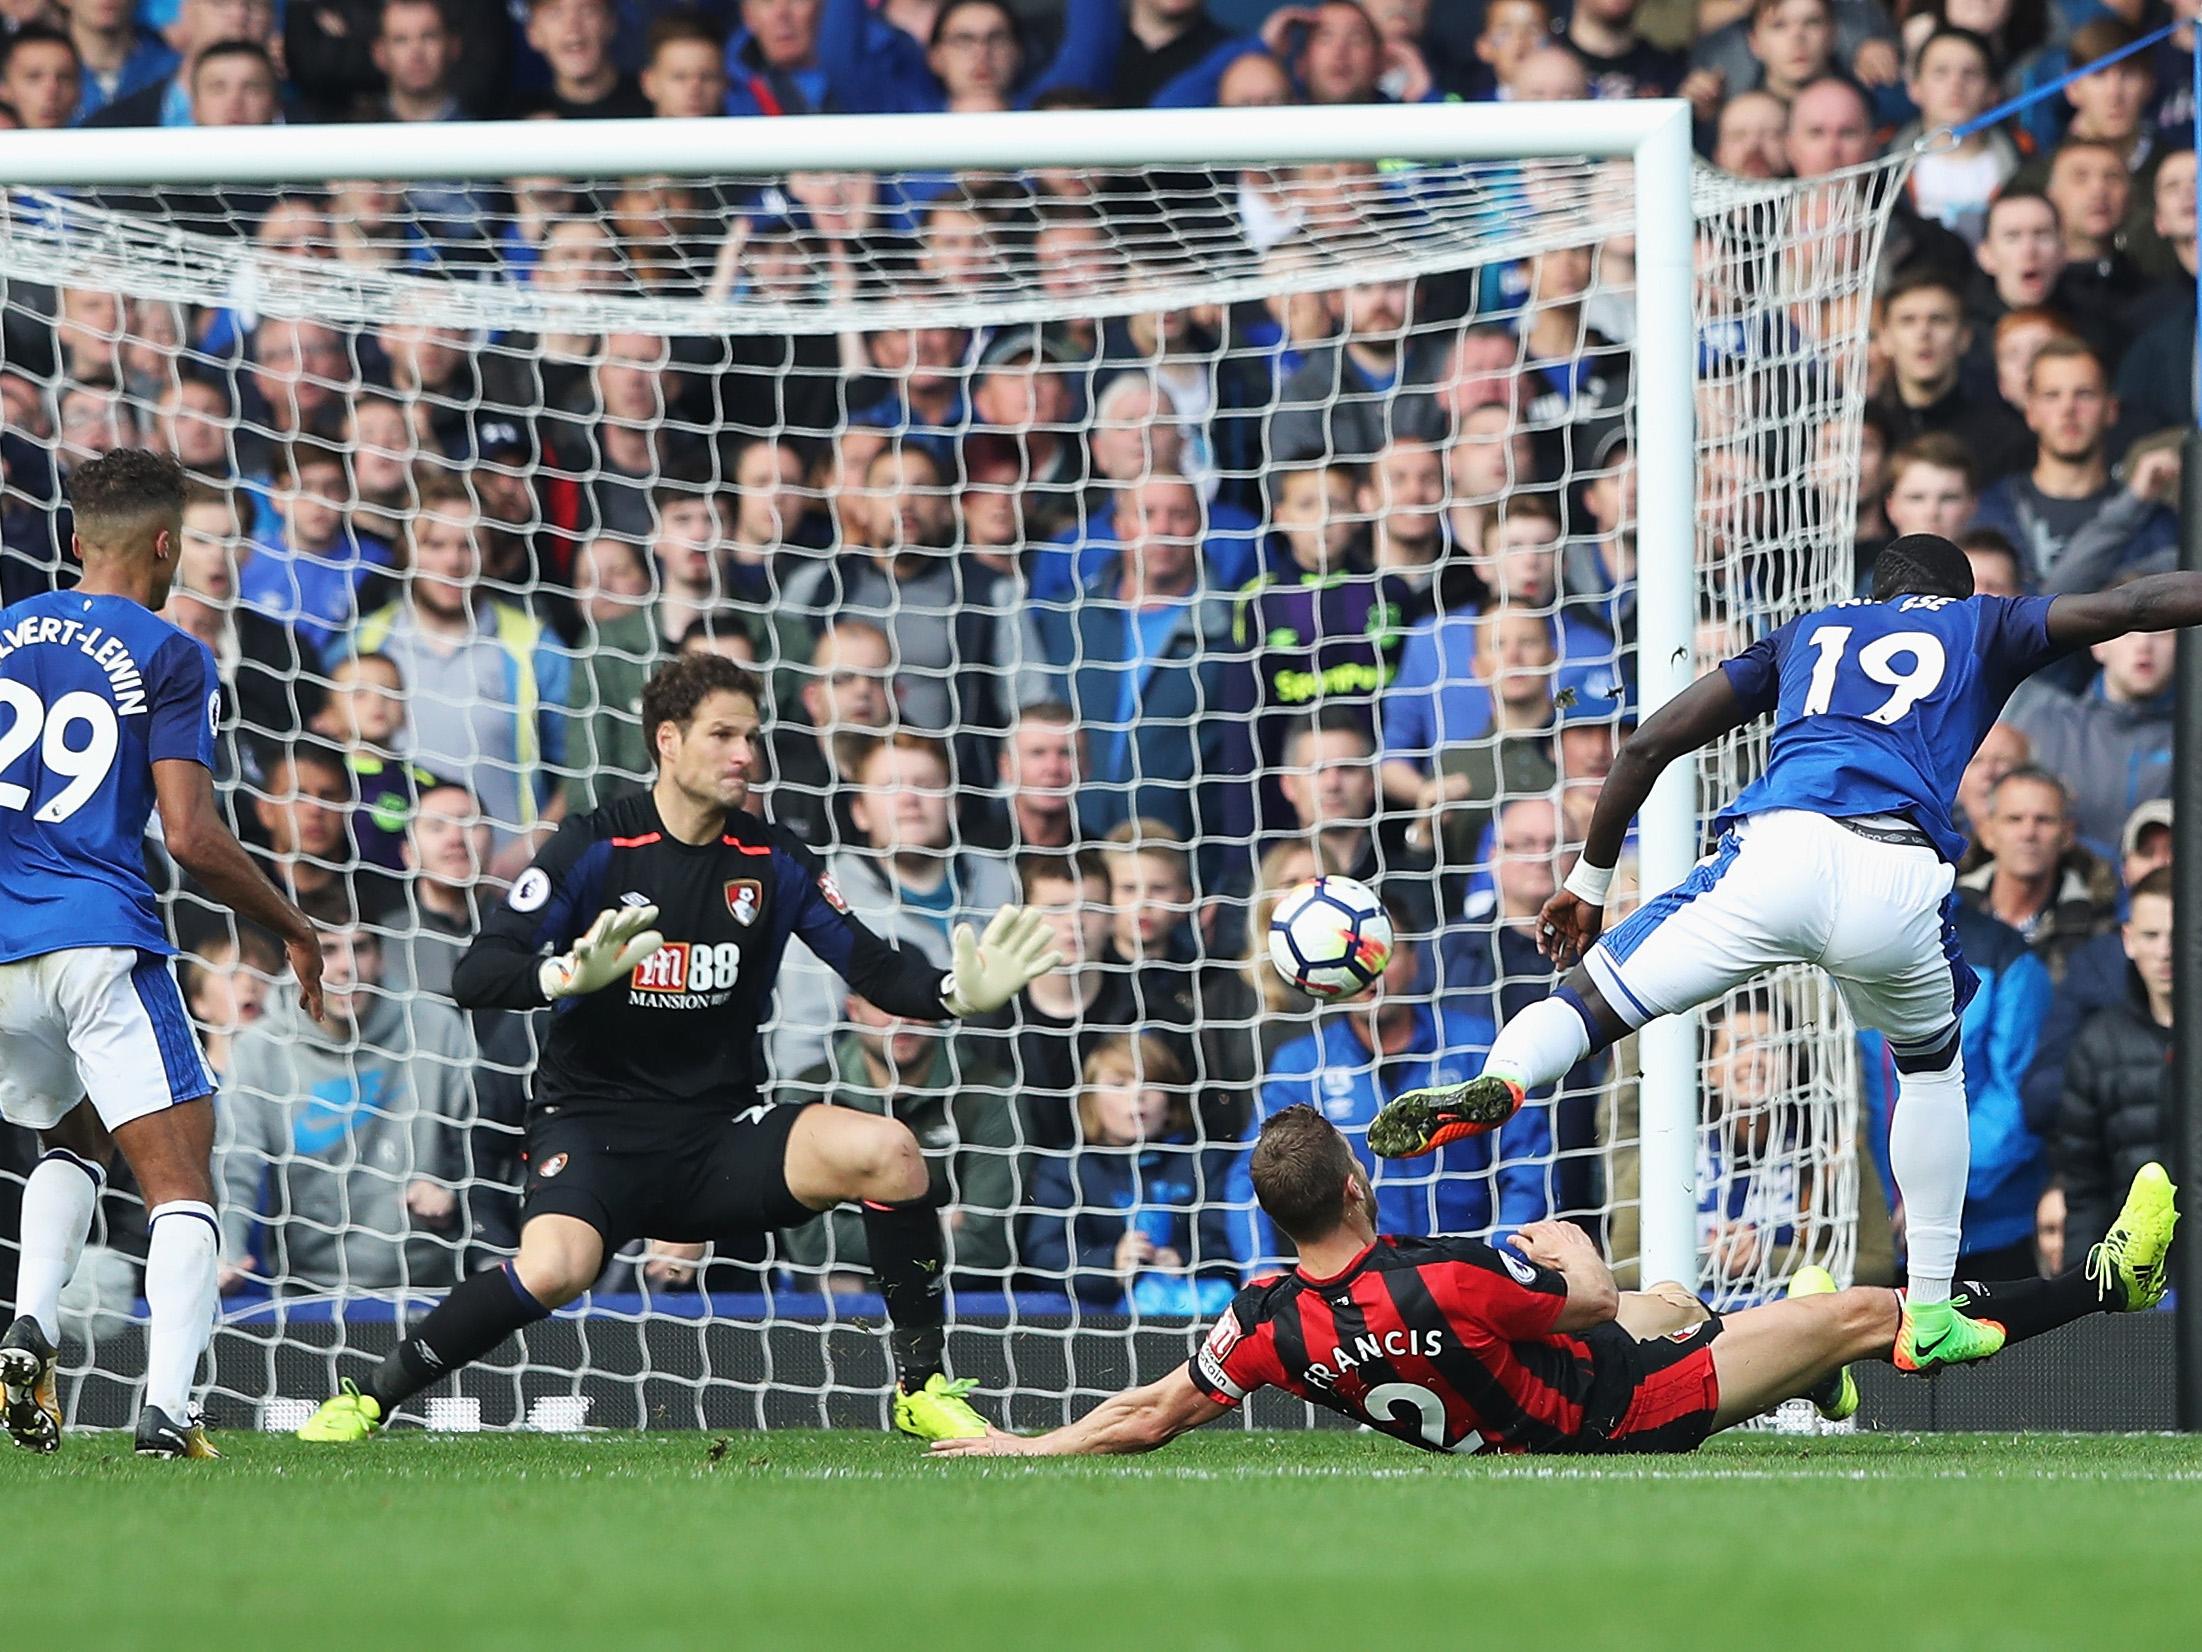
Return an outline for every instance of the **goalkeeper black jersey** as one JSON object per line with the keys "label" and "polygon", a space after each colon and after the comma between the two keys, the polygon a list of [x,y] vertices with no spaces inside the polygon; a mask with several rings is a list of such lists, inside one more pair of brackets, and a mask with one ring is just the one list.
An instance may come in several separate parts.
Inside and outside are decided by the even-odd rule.
{"label": "goalkeeper black jersey", "polygon": [[782,828],[745,812],[728,815],[722,836],[707,845],[688,845],[668,833],[646,791],[564,822],[455,966],[452,994],[464,1008],[540,1008],[540,960],[566,950],[606,907],[654,904],[666,944],[623,980],[556,1005],[535,1078],[534,1103],[572,1112],[673,1105],[722,1112],[757,1100],[761,1070],[758,1030],[772,1009],[776,976],[790,936],[797,936],[862,994],[892,1015],[940,1020],[943,972],[920,956],[899,951],[856,919],[810,852]]}

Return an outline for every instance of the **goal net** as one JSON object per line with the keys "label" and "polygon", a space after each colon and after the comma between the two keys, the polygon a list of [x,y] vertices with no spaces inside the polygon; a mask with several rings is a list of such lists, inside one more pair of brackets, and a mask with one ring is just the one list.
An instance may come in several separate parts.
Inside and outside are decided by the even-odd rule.
{"label": "goal net", "polygon": [[[15,186],[3,217],[6,598],[68,579],[67,472],[114,444],[170,449],[196,480],[168,616],[213,647],[227,689],[217,778],[242,836],[329,930],[334,1028],[306,1024],[266,942],[172,878],[180,973],[219,1073],[225,1293],[208,1410],[218,1424],[281,1426],[382,1353],[427,1300],[514,1247],[526,1090],[542,1019],[455,1009],[451,962],[553,822],[649,780],[638,694],[659,662],[700,647],[751,661],[769,691],[760,806],[814,848],[852,909],[899,944],[942,958],[949,926],[1020,898],[1049,910],[1073,967],[993,1025],[892,1026],[794,946],[767,1039],[771,1096],[890,1110],[918,1133],[949,1230],[953,1361],[1037,1425],[1173,1358],[1280,1241],[1253,1208],[1242,1141],[1268,1110],[1308,1100],[1357,1135],[1385,1093],[1472,1070],[1495,1024],[1550,987],[1524,924],[1570,863],[1615,741],[1638,714],[1637,596],[1692,591],[1698,667],[1851,584],[1866,316],[1893,168],[1795,186],[1695,177],[1696,534],[1636,532],[1637,441],[1677,404],[1640,374],[1632,169],[1626,160],[950,169],[898,145],[862,171],[188,186]],[[880,1422],[888,1368],[858,1220],[839,1213],[703,1260],[627,1247],[586,1299],[437,1392],[435,1427]],[[1806,1259],[1852,1274],[1860,1203],[1855,1058],[1840,1004],[1803,976],[1742,995],[1693,1036],[1699,1289],[1728,1307],[1768,1297]],[[1630,1041],[1482,1145],[1380,1170],[1387,1227],[1486,1234],[1552,1213],[1583,1220],[1635,1283],[1643,1220],[1692,1190],[1639,1174],[1646,1067]],[[1321,869],[1372,883],[1404,938],[1379,1009],[1317,1010],[1266,963],[1267,914],[1280,889]],[[141,1213],[121,1175],[69,1298],[69,1402],[79,1421],[125,1421],[141,1369]],[[1707,819],[1759,761],[1747,738],[1703,759],[1697,813]],[[708,985],[711,948],[660,956],[663,989]]]}

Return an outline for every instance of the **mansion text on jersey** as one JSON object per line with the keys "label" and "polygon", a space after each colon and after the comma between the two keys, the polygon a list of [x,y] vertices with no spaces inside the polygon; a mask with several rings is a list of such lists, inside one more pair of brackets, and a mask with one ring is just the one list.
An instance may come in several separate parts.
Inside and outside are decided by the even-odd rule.
{"label": "mansion text on jersey", "polygon": [[118,717],[142,714],[146,711],[146,693],[140,668],[121,639],[107,634],[102,626],[85,626],[81,621],[47,616],[31,616],[0,632],[0,659],[5,659],[19,649],[35,645],[74,646],[107,674],[115,696],[115,712]]}

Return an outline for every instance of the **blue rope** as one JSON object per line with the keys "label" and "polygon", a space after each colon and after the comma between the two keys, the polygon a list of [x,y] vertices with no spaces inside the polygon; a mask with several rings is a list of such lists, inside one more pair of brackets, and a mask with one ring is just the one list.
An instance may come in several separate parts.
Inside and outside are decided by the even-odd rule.
{"label": "blue rope", "polygon": [[[1953,137],[1962,139],[1981,129],[1997,124],[2012,114],[2052,96],[2074,81],[2097,72],[2163,41],[2182,25],[2175,21],[2113,53],[2068,71],[2055,80],[2006,101],[1961,126],[1949,130]],[[1923,142],[1936,134],[1924,134]]]}

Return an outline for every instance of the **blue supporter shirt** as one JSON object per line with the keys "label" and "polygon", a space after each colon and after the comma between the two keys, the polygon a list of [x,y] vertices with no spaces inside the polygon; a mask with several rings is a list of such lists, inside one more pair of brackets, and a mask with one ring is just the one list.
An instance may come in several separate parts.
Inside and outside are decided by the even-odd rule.
{"label": "blue supporter shirt", "polygon": [[1799,808],[1838,819],[1888,813],[1907,817],[1932,837],[1945,857],[1956,863],[1967,845],[1949,813],[1962,773],[2017,685],[2067,650],[2047,633],[2050,596],[1946,598],[1908,594],[1882,602],[1855,598],[1795,618],[1721,666],[1747,709],[1776,716],[1767,769],[1719,817],[1722,828],[1759,812]]}
{"label": "blue supporter shirt", "polygon": [[[1027,557],[1028,596],[1032,601],[1069,603],[1095,588],[1095,581],[1123,555],[1123,546],[1105,529],[1105,520],[1093,530],[1065,529],[1052,540],[1031,547]],[[1258,521],[1243,509],[1223,503],[1210,504],[1208,531],[1202,541],[1203,584],[1210,590],[1235,592],[1255,576],[1262,552]]]}
{"label": "blue supporter shirt", "polygon": [[[1172,639],[1190,599],[1175,599],[1137,608],[1126,606],[1122,615],[1125,637],[1123,649],[1113,667],[1116,696],[1107,727],[1090,731],[1102,748],[1104,772],[1137,767],[1118,760],[1123,748],[1135,741],[1142,714],[1142,689]],[[1086,661],[1087,665],[1104,665],[1097,661]]]}
{"label": "blue supporter shirt", "polygon": [[80,75],[80,99],[71,124],[79,125],[100,110],[173,74],[181,63],[180,55],[163,39],[140,25],[134,34],[131,48],[111,79],[86,68]]}
{"label": "blue supporter shirt", "polygon": [[[1483,738],[1490,733],[1493,716],[1491,693],[1476,664],[1477,609],[1464,609],[1433,616],[1406,633],[1396,673],[1379,702],[1379,726],[1383,756],[1425,763],[1440,749]],[[1570,688],[1582,697],[1612,699],[1621,687],[1619,656],[1612,636],[1581,616],[1578,603],[1561,606],[1555,633],[1557,653],[1553,675],[1554,692]]]}
{"label": "blue supporter shirt", "polygon": [[172,953],[143,864],[142,842],[154,800],[153,763],[178,758],[211,768],[221,693],[213,659],[206,646],[127,597],[71,591],[41,594],[0,611],[0,963],[67,948],[120,945],[162,955]]}
{"label": "blue supporter shirt", "polygon": [[317,648],[326,652],[346,636],[361,618],[356,597],[364,582],[378,570],[391,570],[395,560],[390,546],[379,537],[347,531],[334,546],[320,552],[294,551],[281,540],[258,540],[238,576],[238,593],[246,605],[295,628]]}

